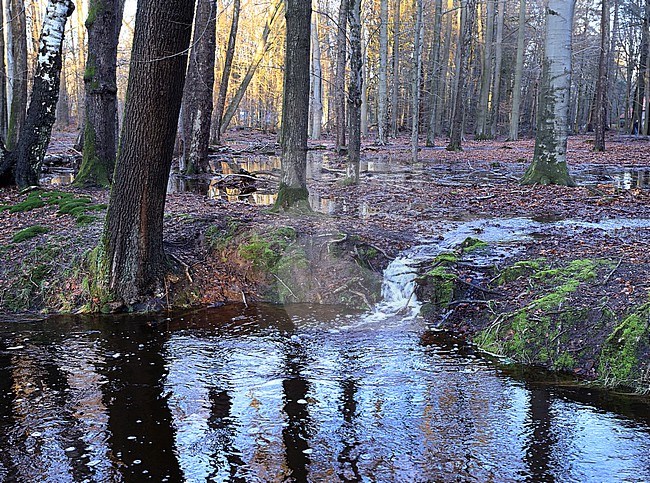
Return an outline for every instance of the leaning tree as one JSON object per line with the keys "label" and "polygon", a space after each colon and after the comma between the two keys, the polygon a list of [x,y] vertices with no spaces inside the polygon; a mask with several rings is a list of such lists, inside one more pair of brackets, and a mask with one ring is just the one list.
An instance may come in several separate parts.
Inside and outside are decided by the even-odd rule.
{"label": "leaning tree", "polygon": [[16,184],[21,187],[38,185],[42,163],[49,143],[55,118],[56,105],[59,97],[60,77],[62,65],[62,47],[67,19],[73,12],[75,7],[71,0],[48,0],[39,43],[39,49],[30,103],[18,143],[10,153],[0,142],[0,185],[9,185]]}
{"label": "leaning tree", "polygon": [[194,0],[139,0],[138,5],[123,125],[111,196],[103,234],[97,253],[97,284],[107,290],[112,299],[130,305],[162,293],[167,267],[163,246],[163,219],[167,184],[170,171],[187,64],[187,52],[190,42],[194,5]]}
{"label": "leaning tree", "polygon": [[522,179],[522,184],[551,184],[571,186],[576,185],[568,172],[567,161],[568,116],[571,78],[571,42],[575,0],[549,0],[546,10],[546,27],[544,53],[539,98],[536,140],[533,161]]}

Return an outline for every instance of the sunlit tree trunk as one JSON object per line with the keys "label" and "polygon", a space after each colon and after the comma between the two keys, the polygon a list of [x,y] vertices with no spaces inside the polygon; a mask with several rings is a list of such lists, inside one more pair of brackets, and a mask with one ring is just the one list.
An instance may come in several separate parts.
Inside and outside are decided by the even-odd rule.
{"label": "sunlit tree trunk", "polygon": [[461,3],[461,25],[458,52],[458,64],[456,88],[454,106],[454,112],[451,126],[450,139],[449,143],[446,149],[452,151],[457,151],[462,149],[461,142],[462,144],[464,116],[466,104],[466,82],[469,71],[471,42],[474,28],[476,11],[476,0],[463,0]]}
{"label": "sunlit tree trunk", "polygon": [[361,0],[349,0],[348,13],[348,19],[350,34],[350,44],[351,48],[350,65],[350,78],[348,94],[349,124],[349,145],[347,175],[347,179],[354,183],[358,183],[359,179],[360,152],[361,136],[361,94],[363,79],[362,72],[363,68],[361,38],[361,29],[360,6]]}
{"label": "sunlit tree trunk", "polygon": [[540,86],[536,141],[533,161],[522,179],[522,184],[556,184],[573,186],[574,182],[568,173],[566,152],[567,148],[568,114],[571,79],[571,63],[572,29],[575,4],[574,0],[550,0],[546,9],[546,24],[544,54]]}
{"label": "sunlit tree trunk", "polygon": [[196,6],[193,40],[187,73],[187,77],[184,89],[180,124],[181,128],[182,150],[183,163],[187,174],[204,173],[209,172],[208,157],[208,150],[213,102],[214,72],[215,63],[217,2],[213,0],[198,0]]}
{"label": "sunlit tree trunk", "polygon": [[442,0],[436,0],[435,4],[434,25],[434,37],[431,48],[430,70],[431,74],[431,79],[429,87],[429,101],[430,109],[427,130],[426,146],[431,147],[435,146],[435,138],[437,131],[438,101],[438,94],[441,72],[440,45],[442,38]]}
{"label": "sunlit tree trunk", "polygon": [[240,0],[233,0],[233,14],[231,26],[221,78],[219,85],[218,95],[212,118],[211,136],[214,143],[220,144],[221,140],[221,132],[222,120],[224,112],[226,99],[230,78],[235,50],[239,22],[240,10]]}
{"label": "sunlit tree trunk", "polygon": [[395,8],[393,20],[393,45],[392,68],[393,73],[392,86],[391,109],[391,133],[393,137],[397,136],[398,127],[399,85],[400,43],[399,37],[400,31],[400,14],[401,0],[395,0]]}
{"label": "sunlit tree trunk", "polygon": [[104,285],[114,299],[131,306],[151,296],[159,297],[164,294],[164,279],[167,267],[163,246],[163,219],[167,184],[170,171],[187,64],[187,52],[190,42],[194,5],[194,0],[139,0],[137,14],[120,147],[103,236],[98,249],[97,282]]}
{"label": "sunlit tree trunk", "polygon": [[608,123],[607,106],[608,71],[609,67],[608,63],[609,57],[608,53],[609,43],[609,2],[606,0],[601,0],[602,4],[600,32],[601,36],[598,71],[598,77],[596,89],[595,120],[595,132],[594,151],[605,151],[605,133]]}
{"label": "sunlit tree trunk", "polygon": [[494,0],[486,0],[486,21],[484,31],[484,46],[481,61],[481,85],[480,96],[475,129],[475,134],[477,138],[482,139],[488,137],[487,126],[489,107],[490,93],[490,89],[492,78],[492,49],[494,26]]}
{"label": "sunlit tree trunk", "polygon": [[274,0],[274,2],[270,7],[269,15],[267,17],[262,35],[262,40],[258,45],[252,60],[247,69],[243,79],[226,110],[221,125],[220,131],[222,135],[226,131],[232,120],[259,66],[272,45],[270,36],[273,25],[279,14],[283,4],[283,0]]}
{"label": "sunlit tree trunk", "polygon": [[312,27],[312,115],[311,119],[312,125],[311,131],[312,139],[318,140],[321,136],[322,121],[323,115],[322,84],[322,73],[321,54],[319,36],[319,31],[317,18],[315,16]]}
{"label": "sunlit tree trunk", "polygon": [[11,32],[11,43],[10,47],[12,52],[11,58],[13,59],[13,75],[12,100],[10,108],[10,113],[7,138],[7,148],[11,150],[16,147],[18,141],[21,134],[26,114],[28,95],[28,91],[27,78],[28,74],[27,59],[27,49],[25,8],[23,0],[8,0],[9,2],[11,15],[9,19]]}
{"label": "sunlit tree trunk", "polygon": [[117,136],[118,126],[117,112],[118,108],[116,71],[117,67],[117,54],[119,35],[121,28],[124,0],[91,0],[89,7],[89,17],[86,22],[88,33],[88,54],[84,76],[86,90],[85,109],[85,119],[83,141],[83,158],[80,170],[74,182],[79,186],[106,186],[112,181],[118,142]]}
{"label": "sunlit tree trunk", "polygon": [[378,97],[378,136],[377,141],[379,145],[386,145],[387,115],[387,108],[388,96],[387,92],[388,56],[388,0],[380,0],[380,19],[379,50]]}
{"label": "sunlit tree trunk", "polygon": [[524,56],[525,29],[526,13],[526,0],[520,0],[518,28],[517,41],[517,50],[512,100],[512,106],[510,122],[509,140],[514,141],[518,140],[519,136],[520,111],[521,101],[521,93],[523,72]]}
{"label": "sunlit tree trunk", "polygon": [[341,0],[339,8],[337,36],[336,47],[336,70],[334,84],[336,103],[336,148],[339,153],[346,145],[346,127],[347,129],[346,117],[345,69],[347,57],[347,21],[349,5],[348,4],[349,0]]}
{"label": "sunlit tree trunk", "polygon": [[422,0],[416,0],[415,4],[416,16],[414,35],[414,73],[412,83],[412,124],[411,147],[411,156],[413,161],[417,161],[418,156],[419,127],[421,91],[422,61],[423,25],[423,7]]}
{"label": "sunlit tree trunk", "polygon": [[506,4],[505,0],[500,0],[497,4],[498,8],[497,17],[495,54],[495,60],[494,81],[492,93],[491,125],[490,134],[492,138],[496,138],[498,134],[498,127],[501,92],[501,76],[503,57],[503,39],[504,21]]}
{"label": "sunlit tree trunk", "polygon": [[650,0],[646,0],[646,7],[642,16],[641,37],[639,60],[637,72],[637,83],[636,92],[633,104],[631,134],[640,134],[643,127],[643,113],[645,94],[645,79],[648,61],[649,37],[649,32],[650,20],[647,15],[648,7]]}
{"label": "sunlit tree trunk", "polygon": [[369,41],[366,29],[362,19],[361,37],[362,69],[361,105],[360,111],[361,125],[361,136],[365,139],[368,135],[369,123],[368,84],[368,75],[369,75],[367,63],[368,56],[367,47]]}
{"label": "sunlit tree trunk", "polygon": [[275,210],[285,210],[293,208],[308,209],[308,193],[306,179],[307,135],[309,121],[310,53],[311,27],[311,3],[303,0],[286,0],[285,12],[286,22],[286,38],[282,136],[282,154],[281,177],[278,196],[275,206]]}

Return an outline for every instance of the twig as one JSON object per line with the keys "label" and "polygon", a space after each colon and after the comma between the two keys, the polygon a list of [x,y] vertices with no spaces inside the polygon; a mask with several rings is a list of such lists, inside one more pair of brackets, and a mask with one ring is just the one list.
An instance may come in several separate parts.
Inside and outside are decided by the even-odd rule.
{"label": "twig", "polygon": [[194,283],[190,273],[190,266],[174,254],[170,254],[169,256],[183,266],[185,271],[185,274],[187,278],[190,283]]}
{"label": "twig", "polygon": [[276,275],[275,274],[271,274],[289,291],[289,292],[297,301],[298,299],[298,298],[293,292],[285,283],[285,282]]}
{"label": "twig", "polygon": [[243,290],[241,290],[242,298],[243,298],[243,302],[246,308],[248,308],[248,306],[245,294]]}
{"label": "twig", "polygon": [[494,291],[489,289],[483,288],[470,282],[464,281],[461,277],[457,277],[457,280],[466,285],[472,288],[474,288],[482,292],[489,294],[491,294],[503,297],[506,295],[501,292]]}
{"label": "twig", "polygon": [[490,301],[486,300],[468,299],[461,299],[457,300],[454,300],[447,304],[448,307],[452,307],[457,305],[466,304],[479,304],[488,305]]}
{"label": "twig", "polygon": [[617,264],[608,274],[598,285],[601,286],[607,284],[609,280],[614,273],[620,266],[622,262],[623,258],[621,257],[618,262]]}

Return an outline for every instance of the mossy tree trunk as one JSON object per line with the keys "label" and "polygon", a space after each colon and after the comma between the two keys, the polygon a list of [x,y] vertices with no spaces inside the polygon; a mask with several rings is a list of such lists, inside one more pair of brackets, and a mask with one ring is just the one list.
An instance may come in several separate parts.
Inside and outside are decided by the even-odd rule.
{"label": "mossy tree trunk", "polygon": [[103,234],[99,249],[97,275],[99,284],[104,284],[114,299],[130,305],[149,297],[162,295],[167,268],[163,245],[163,219],[167,184],[170,171],[187,64],[187,52],[190,42],[194,5],[194,0],[139,0],[138,6],[121,140],[110,201]]}
{"label": "mossy tree trunk", "polygon": [[282,144],[281,179],[278,197],[274,208],[284,210],[296,207],[307,206],[308,195],[306,177],[307,137],[309,117],[310,71],[311,3],[303,0],[286,0],[286,43],[282,135]]}
{"label": "mossy tree trunk", "polygon": [[566,150],[567,152],[568,118],[571,77],[571,42],[575,0],[550,0],[546,10],[546,22],[545,47],[540,86],[536,141],[533,161],[522,179],[522,184],[551,184],[571,186],[576,185],[568,173]]}
{"label": "mossy tree trunk", "polygon": [[209,172],[208,157],[208,149],[210,134],[210,128],[213,105],[214,70],[215,64],[217,4],[215,0],[198,0],[194,22],[194,30],[192,47],[184,90],[181,114],[181,136],[183,148],[182,154],[184,170],[188,174]]}
{"label": "mossy tree trunk", "polygon": [[123,0],[91,0],[86,25],[88,32],[88,44],[86,65],[84,74],[85,92],[85,117],[83,141],[83,158],[80,170],[75,180],[77,186],[108,186],[112,180],[117,149],[117,89],[116,70],[118,42],[123,10]]}
{"label": "mossy tree trunk", "polygon": [[3,147],[0,151],[0,184],[16,184],[21,187],[38,185],[41,167],[50,140],[52,127],[55,121],[56,104],[58,100],[61,68],[62,64],[62,47],[67,19],[75,9],[71,0],[48,0],[39,43],[39,49],[31,99],[23,130],[15,150],[8,152]]}
{"label": "mossy tree trunk", "polygon": [[348,155],[347,178],[350,182],[356,184],[359,180],[361,136],[361,115],[363,76],[363,67],[361,37],[361,27],[360,6],[361,0],[349,0],[348,11],[348,22],[350,34],[349,36],[351,53],[350,58],[350,75],[347,101],[349,113],[349,137],[348,141],[349,145]]}

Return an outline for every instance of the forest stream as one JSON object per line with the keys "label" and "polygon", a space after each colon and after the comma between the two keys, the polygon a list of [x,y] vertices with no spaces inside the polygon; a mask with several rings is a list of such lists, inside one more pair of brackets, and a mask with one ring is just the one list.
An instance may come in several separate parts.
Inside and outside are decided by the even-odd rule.
{"label": "forest stream", "polygon": [[[463,224],[440,241],[413,247],[390,264],[384,274],[383,301],[365,313],[332,306],[239,304],[154,316],[53,317],[35,324],[6,319],[0,326],[0,481],[315,481],[563,481],[650,481],[650,409],[641,399],[591,390],[563,377],[519,368],[483,355],[470,346],[428,326],[417,314],[419,303],[412,294],[417,261],[434,255],[476,226],[477,222]],[[483,238],[501,242],[532,234],[536,222],[482,222]]]}

